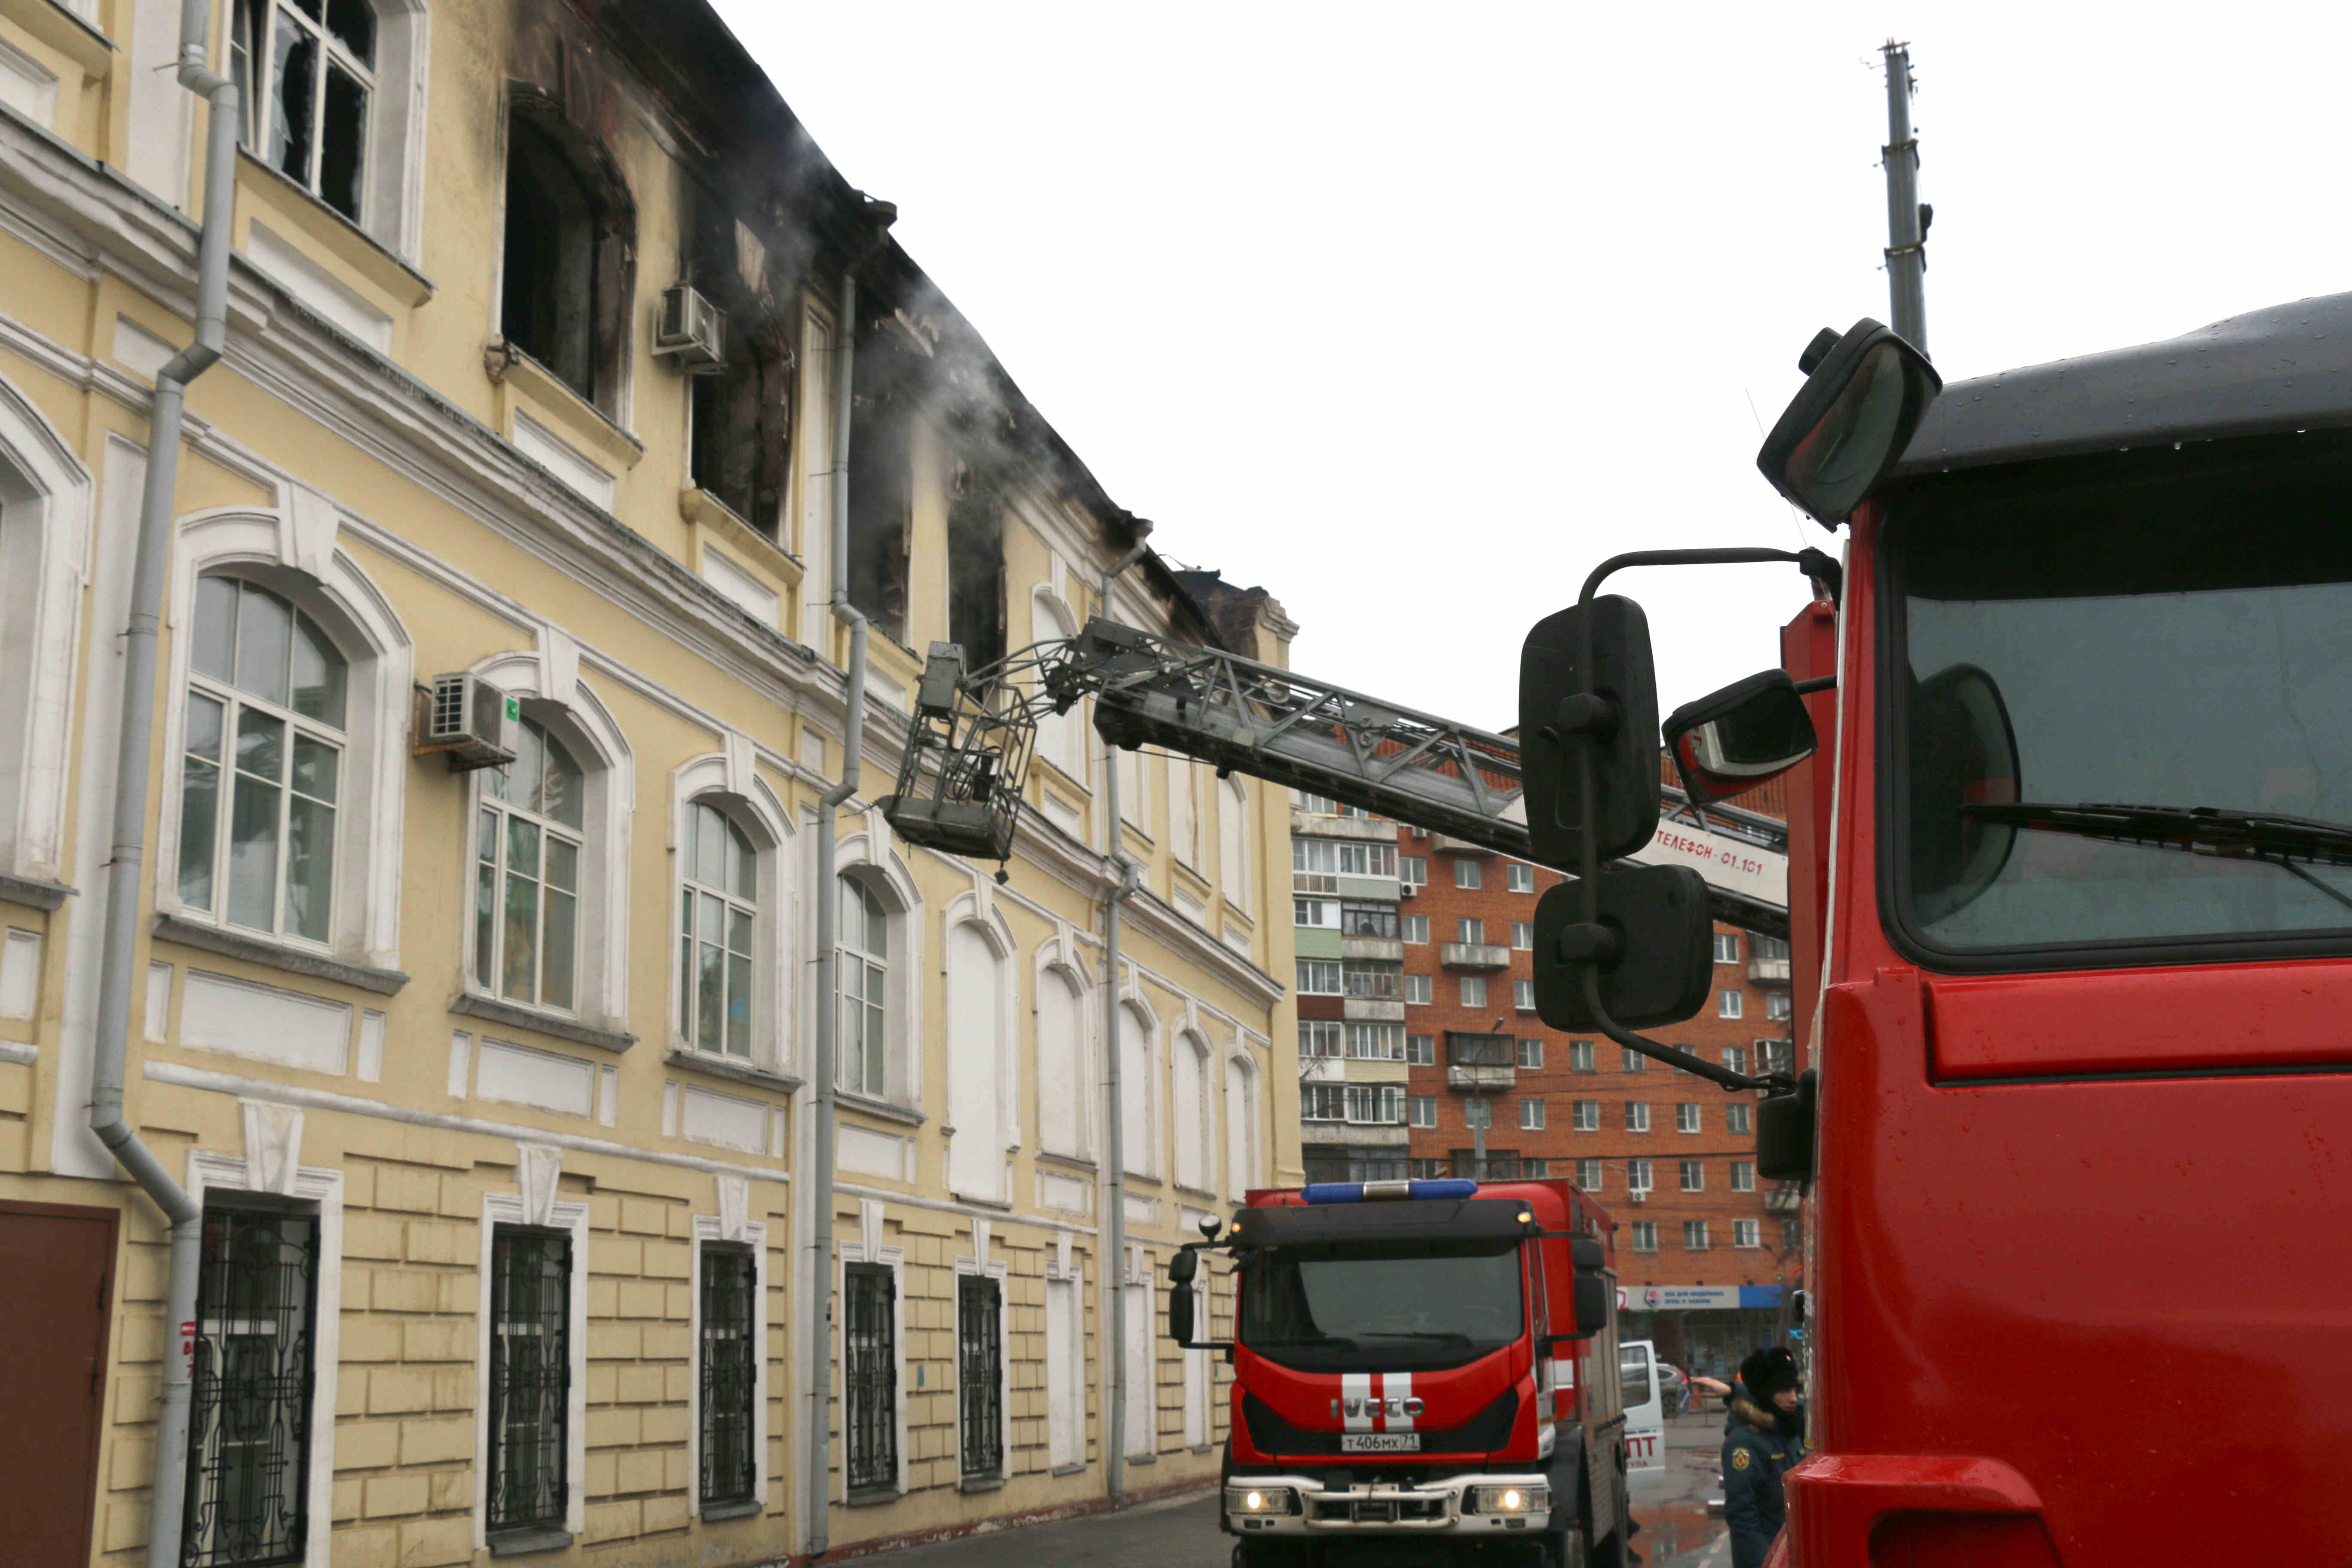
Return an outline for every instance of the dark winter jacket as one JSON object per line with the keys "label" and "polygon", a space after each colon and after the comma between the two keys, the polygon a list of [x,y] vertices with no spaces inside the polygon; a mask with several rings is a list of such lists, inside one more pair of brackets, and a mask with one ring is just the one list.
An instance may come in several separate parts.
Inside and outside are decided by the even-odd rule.
{"label": "dark winter jacket", "polygon": [[[1724,1426],[1724,1435],[1727,1441],[1737,1434],[1745,1424],[1736,1409],[1738,1404],[1750,1401],[1745,1384],[1735,1378],[1731,1382],[1731,1394],[1726,1396],[1727,1416]],[[1805,1437],[1806,1405],[1801,1400],[1795,1412],[1789,1414],[1774,1412],[1774,1417],[1782,1432],[1801,1440]]]}
{"label": "dark winter jacket", "polygon": [[1792,1423],[1736,1394],[1731,1400],[1733,1431],[1724,1445],[1722,1464],[1726,1517],[1731,1538],[1733,1568],[1760,1568],[1786,1518],[1781,1477],[1808,1453],[1807,1445]]}

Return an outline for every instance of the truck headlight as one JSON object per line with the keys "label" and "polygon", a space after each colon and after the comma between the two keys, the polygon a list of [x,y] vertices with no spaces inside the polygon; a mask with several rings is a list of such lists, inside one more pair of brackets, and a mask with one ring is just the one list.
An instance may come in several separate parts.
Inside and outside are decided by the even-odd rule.
{"label": "truck headlight", "polygon": [[1480,1514],[1523,1516],[1549,1510],[1549,1487],[1541,1484],[1527,1485],[1483,1485],[1471,1489],[1470,1511]]}
{"label": "truck headlight", "polygon": [[1230,1513],[1255,1516],[1290,1515],[1298,1512],[1297,1495],[1294,1489],[1286,1487],[1258,1487],[1235,1485],[1226,1487],[1224,1493],[1225,1509]]}

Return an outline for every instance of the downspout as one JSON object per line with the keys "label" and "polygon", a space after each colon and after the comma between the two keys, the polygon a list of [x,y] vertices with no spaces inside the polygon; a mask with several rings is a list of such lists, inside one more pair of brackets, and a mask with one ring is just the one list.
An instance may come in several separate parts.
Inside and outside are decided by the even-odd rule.
{"label": "downspout", "polygon": [[[1106,900],[1104,1005],[1105,1032],[1105,1156],[1108,1175],[1103,1233],[1106,1238],[1103,1266],[1109,1326],[1102,1340],[1108,1345],[1105,1457],[1107,1491],[1114,1506],[1124,1490],[1126,1406],[1127,1403],[1125,1174],[1119,982],[1122,906],[1140,886],[1141,868],[1123,855],[1118,763],[1115,750],[1106,744],[1104,795],[1108,813],[1108,857],[1120,880]],[[1134,519],[1135,544],[1103,572],[1096,614],[1110,619],[1115,580],[1149,552],[1146,540],[1153,525],[1147,520]]]}
{"label": "downspout", "polygon": [[201,1248],[202,1209],[125,1120],[123,1109],[130,1013],[145,855],[159,630],[172,552],[173,510],[186,386],[219,360],[226,340],[226,300],[239,110],[238,88],[207,68],[208,0],[183,0],[177,79],[208,102],[209,118],[202,222],[198,239],[194,340],[156,374],[127,629],[114,805],[89,1113],[90,1129],[170,1221],[163,1380],[154,1458],[148,1558],[151,1568],[174,1568],[179,1560],[185,1501],[194,1326]]}
{"label": "downspout", "polygon": [[866,198],[876,227],[866,251],[847,258],[843,266],[837,309],[831,465],[830,614],[849,628],[842,775],[820,798],[815,829],[817,984],[814,1015],[811,1144],[804,1171],[812,1194],[810,1233],[812,1303],[807,1328],[810,1376],[807,1470],[807,1555],[818,1558],[828,1549],[829,1509],[833,1217],[835,1150],[835,1099],[838,1050],[836,811],[856,795],[861,779],[868,619],[851,601],[848,589],[849,476],[856,304],[856,269],[896,216],[896,207]]}

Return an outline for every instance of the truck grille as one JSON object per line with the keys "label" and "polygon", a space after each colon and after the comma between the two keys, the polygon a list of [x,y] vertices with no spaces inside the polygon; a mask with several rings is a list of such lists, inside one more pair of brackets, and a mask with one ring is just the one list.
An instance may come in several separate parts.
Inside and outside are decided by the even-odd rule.
{"label": "truck grille", "polygon": [[1396,1496],[1378,1497],[1323,1497],[1311,1498],[1312,1516],[1319,1521],[1369,1524],[1443,1521],[1445,1516],[1443,1497]]}
{"label": "truck grille", "polygon": [[[1519,1412],[1517,1390],[1508,1388],[1464,1426],[1447,1431],[1423,1427],[1423,1448],[1421,1454],[1398,1457],[1412,1462],[1437,1454],[1486,1454],[1507,1446]],[[1291,1425],[1255,1394],[1244,1394],[1243,1415],[1250,1443],[1261,1454],[1276,1458],[1337,1456],[1340,1450],[1339,1431],[1308,1431]],[[1372,1457],[1349,1456],[1350,1463],[1362,1463]]]}

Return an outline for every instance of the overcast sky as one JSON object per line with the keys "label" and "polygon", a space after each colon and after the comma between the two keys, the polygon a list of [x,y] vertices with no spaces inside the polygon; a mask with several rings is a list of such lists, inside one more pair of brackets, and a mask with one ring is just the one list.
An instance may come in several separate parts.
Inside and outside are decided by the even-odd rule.
{"label": "overcast sky", "polygon": [[[1122,506],[1156,521],[1162,554],[1270,588],[1303,626],[1292,662],[1317,676],[1491,728],[1511,722],[1519,639],[1608,552],[1673,545],[1816,542],[1753,470],[1759,434],[1799,384],[1793,361],[1815,329],[1886,313],[1882,39],[1912,42],[1924,197],[1937,207],[1927,283],[1929,345],[1947,380],[2162,337],[2280,300],[2352,289],[2341,81],[2352,29],[2343,7],[1809,4],[1794,7],[1369,4],[718,0],[845,176],[900,207],[897,233]],[[1774,629],[1803,602],[1791,567],[1621,576],[1649,610],[1665,706],[1777,661]]]}

